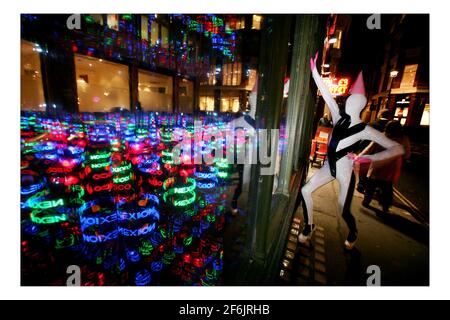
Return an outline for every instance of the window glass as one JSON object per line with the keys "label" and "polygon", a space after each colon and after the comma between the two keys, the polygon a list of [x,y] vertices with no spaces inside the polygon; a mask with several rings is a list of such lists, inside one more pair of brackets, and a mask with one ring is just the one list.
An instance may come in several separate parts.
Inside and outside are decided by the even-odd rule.
{"label": "window glass", "polygon": [[141,18],[141,39],[146,40],[148,40],[148,17],[146,15],[142,15]]}
{"label": "window glass", "polygon": [[118,18],[118,14],[108,14],[107,17],[107,24],[110,29],[119,30]]}
{"label": "window glass", "polygon": [[159,25],[157,22],[153,21],[152,20],[151,27],[151,44],[154,45],[155,45],[159,43]]}
{"label": "window glass", "polygon": [[192,113],[193,111],[194,93],[194,83],[191,81],[184,79],[183,78],[180,82],[179,87],[179,102],[180,112],[187,113]]}
{"label": "window glass", "polygon": [[41,48],[34,44],[23,40],[21,43],[21,109],[26,110],[40,110],[45,111],[45,102],[43,88],[43,84],[41,72],[40,55]]}
{"label": "window glass", "polygon": [[222,79],[223,85],[231,85],[236,86],[241,84],[242,68],[242,63],[238,62],[234,62],[236,63],[232,63],[224,64],[222,70]]}
{"label": "window glass", "polygon": [[262,16],[258,15],[253,15],[252,28],[252,29],[256,29],[257,30],[261,29],[261,24]]}
{"label": "window glass", "polygon": [[169,46],[169,31],[167,27],[163,26],[161,26],[161,46],[164,48],[168,48]]}
{"label": "window glass", "polygon": [[173,108],[173,101],[172,97],[173,89],[173,78],[169,76],[143,70],[139,70],[138,75],[138,87],[139,99],[142,109],[146,111],[151,111],[172,112]]}
{"label": "window glass", "polygon": [[110,112],[117,108],[121,108],[130,109],[129,80],[129,76],[128,67],[124,65],[82,55],[75,54],[76,79],[78,95],[79,112]]}

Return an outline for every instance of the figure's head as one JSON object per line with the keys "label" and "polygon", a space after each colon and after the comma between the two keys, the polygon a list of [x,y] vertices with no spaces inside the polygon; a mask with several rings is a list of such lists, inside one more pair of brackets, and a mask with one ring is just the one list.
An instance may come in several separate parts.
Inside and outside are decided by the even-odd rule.
{"label": "figure's head", "polygon": [[365,91],[362,73],[362,70],[358,75],[356,80],[352,86],[349,91],[351,95],[347,99],[345,105],[345,112],[352,117],[359,117],[361,112],[367,104],[367,99],[365,95]]}
{"label": "figure's head", "polygon": [[367,98],[362,94],[351,94],[347,99],[345,105],[345,112],[352,117],[359,117],[361,113],[362,109],[363,110],[367,103]]}
{"label": "figure's head", "polygon": [[329,117],[327,113],[324,113],[323,118],[329,120]]}

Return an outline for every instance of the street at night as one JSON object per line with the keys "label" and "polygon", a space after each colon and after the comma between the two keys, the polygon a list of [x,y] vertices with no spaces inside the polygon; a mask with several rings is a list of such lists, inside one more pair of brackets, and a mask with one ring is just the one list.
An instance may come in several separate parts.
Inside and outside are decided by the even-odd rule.
{"label": "street at night", "polygon": [[22,286],[366,286],[430,286],[430,179],[429,14],[71,14],[22,14],[20,18],[20,191],[20,273]]}

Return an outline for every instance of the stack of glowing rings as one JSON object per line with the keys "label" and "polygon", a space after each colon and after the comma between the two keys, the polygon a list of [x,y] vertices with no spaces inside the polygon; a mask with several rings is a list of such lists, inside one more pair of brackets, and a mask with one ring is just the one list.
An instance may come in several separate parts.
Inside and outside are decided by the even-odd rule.
{"label": "stack of glowing rings", "polygon": [[168,201],[168,197],[174,198],[180,196],[184,199],[172,199],[172,204],[176,207],[185,207],[191,204],[195,201],[196,197],[195,189],[196,187],[196,181],[191,178],[187,178],[187,185],[182,187],[174,187],[168,188],[174,185],[176,179],[170,178],[164,182],[163,187],[165,191],[163,195],[163,199],[166,203]]}

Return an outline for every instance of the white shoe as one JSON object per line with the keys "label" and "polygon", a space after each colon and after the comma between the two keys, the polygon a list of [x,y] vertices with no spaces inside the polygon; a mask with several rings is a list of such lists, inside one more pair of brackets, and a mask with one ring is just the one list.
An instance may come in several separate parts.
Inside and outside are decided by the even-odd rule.
{"label": "white shoe", "polygon": [[350,241],[347,239],[344,244],[346,249],[349,250],[353,249],[353,246],[354,248],[356,241],[357,243],[357,233],[353,235],[351,240]]}

